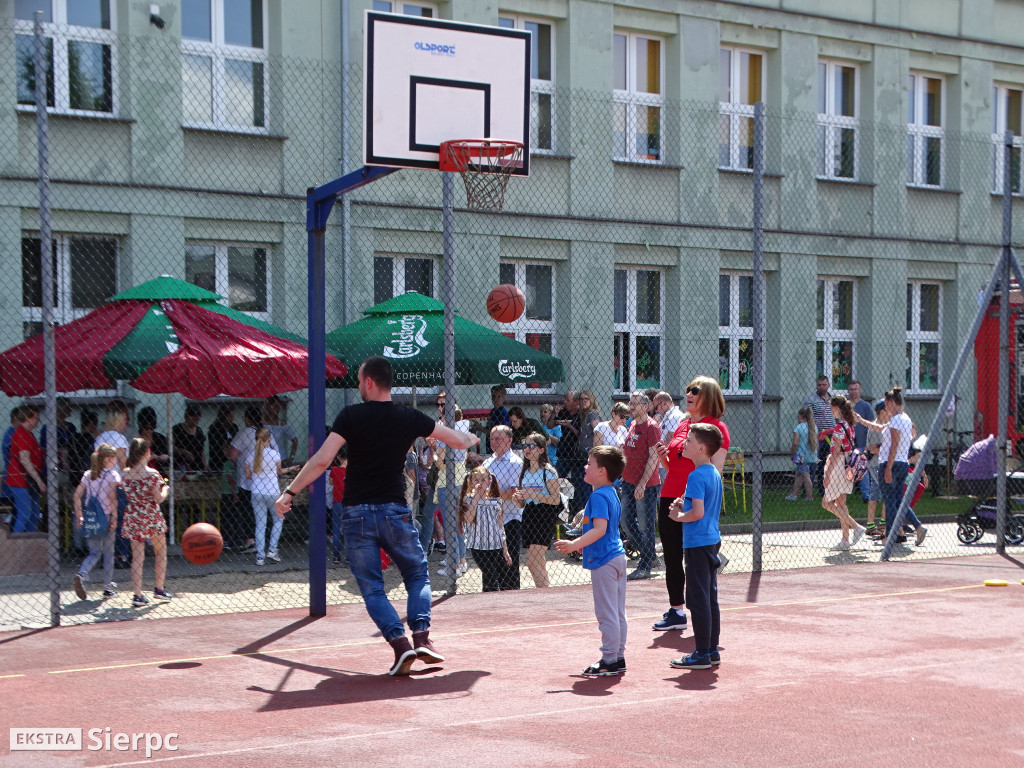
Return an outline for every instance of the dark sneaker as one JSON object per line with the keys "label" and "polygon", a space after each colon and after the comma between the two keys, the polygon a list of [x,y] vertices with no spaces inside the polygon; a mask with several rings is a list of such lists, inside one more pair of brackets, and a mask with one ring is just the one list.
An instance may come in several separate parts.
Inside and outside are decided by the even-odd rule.
{"label": "dark sneaker", "polygon": [[102,591],[102,597],[105,599],[116,597],[117,593],[114,589],[107,588]]}
{"label": "dark sneaker", "polygon": [[723,553],[719,551],[718,556],[720,563],[717,569],[717,573],[722,573],[725,569],[729,562],[729,558]]}
{"label": "dark sneaker", "polygon": [[651,572],[647,570],[640,569],[638,568],[626,576],[627,581],[640,580],[645,580],[651,578]]}
{"label": "dark sneaker", "polygon": [[656,631],[683,630],[687,628],[687,618],[685,613],[680,612],[673,608],[671,608],[663,615],[662,619],[656,622],[652,625],[652,629]]}
{"label": "dark sneaker", "polygon": [[174,595],[162,589],[154,589],[154,595],[157,599],[168,600],[173,599]]}
{"label": "dark sneaker", "polygon": [[429,639],[429,631],[422,631],[420,632],[413,632],[413,646],[418,658],[429,663],[440,663],[444,661],[444,656],[438,652]]}
{"label": "dark sneaker", "polygon": [[75,574],[73,581],[74,590],[77,597],[81,600],[87,600],[87,593],[84,586],[82,578],[80,574]]}
{"label": "dark sneaker", "polygon": [[709,653],[699,653],[695,650],[692,654],[676,659],[670,660],[670,666],[679,669],[710,669],[712,666],[711,658]]}
{"label": "dark sneaker", "polygon": [[617,661],[613,662],[606,662],[602,660],[584,669],[582,675],[589,677],[614,676],[620,674],[620,668]]}
{"label": "dark sneaker", "polygon": [[408,675],[411,668],[418,656],[408,638],[404,634],[389,642],[395,653],[395,659],[393,665],[389,670],[388,674],[392,676]]}
{"label": "dark sneaker", "polygon": [[249,543],[238,548],[237,551],[240,554],[251,554],[256,552],[256,548],[254,543]]}
{"label": "dark sneaker", "polygon": [[720,665],[721,661],[721,657],[720,653],[718,649],[714,649],[709,653],[711,664],[715,666]]}
{"label": "dark sneaker", "polygon": [[150,600],[143,595],[138,594],[133,596],[132,601],[132,605],[136,607],[140,607],[149,604]]}
{"label": "dark sneaker", "polygon": [[626,662],[624,657],[620,657],[616,663],[620,674],[626,672]]}

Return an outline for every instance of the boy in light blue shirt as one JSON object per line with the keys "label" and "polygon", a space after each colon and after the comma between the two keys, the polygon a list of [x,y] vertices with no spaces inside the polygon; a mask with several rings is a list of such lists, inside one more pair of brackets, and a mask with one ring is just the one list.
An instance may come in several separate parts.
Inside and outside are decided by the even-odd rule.
{"label": "boy in light blue shirt", "polygon": [[722,499],[722,479],[717,469],[711,462],[711,457],[721,449],[722,433],[714,424],[692,424],[681,454],[695,463],[695,468],[689,475],[683,499],[676,499],[670,509],[670,518],[683,523],[686,604],[690,607],[690,621],[694,633],[695,651],[669,663],[675,669],[708,669],[721,662],[718,648],[720,629],[720,613],[717,591],[717,572],[721,564],[719,553],[721,538],[719,527]]}
{"label": "boy in light blue shirt", "polygon": [[589,677],[614,676],[624,672],[626,667],[624,655],[627,632],[627,624],[625,612],[626,556],[619,534],[621,508],[618,496],[613,485],[621,475],[625,464],[623,452],[618,448],[604,445],[591,448],[583,480],[594,489],[585,506],[581,536],[572,540],[561,539],[555,542],[555,549],[562,554],[582,551],[584,568],[591,571],[592,587],[596,618],[602,635],[601,660],[584,669],[583,675]]}

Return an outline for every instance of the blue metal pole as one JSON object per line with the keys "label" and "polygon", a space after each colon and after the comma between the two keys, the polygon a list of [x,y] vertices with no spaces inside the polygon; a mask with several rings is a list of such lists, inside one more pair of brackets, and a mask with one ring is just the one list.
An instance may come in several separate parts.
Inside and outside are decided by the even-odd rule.
{"label": "blue metal pole", "polygon": [[[326,409],[326,384],[325,267],[325,228],[308,230],[308,334],[309,344],[308,367],[309,377],[308,400],[309,426],[309,456],[313,455],[325,439]],[[309,559],[310,616],[326,616],[327,549],[326,544],[326,478],[322,475],[310,486],[309,509]],[[317,208],[326,203],[312,203]],[[332,200],[326,204],[329,210]]]}

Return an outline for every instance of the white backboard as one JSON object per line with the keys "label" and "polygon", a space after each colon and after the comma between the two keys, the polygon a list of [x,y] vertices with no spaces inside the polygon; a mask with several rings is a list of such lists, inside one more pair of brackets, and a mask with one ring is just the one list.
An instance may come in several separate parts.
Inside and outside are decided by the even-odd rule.
{"label": "white backboard", "polygon": [[364,100],[363,143],[365,164],[438,170],[440,143],[447,140],[487,138],[520,142],[524,144],[523,167],[512,171],[517,175],[529,175],[529,146],[531,39],[528,31],[411,16],[366,11],[364,34]]}

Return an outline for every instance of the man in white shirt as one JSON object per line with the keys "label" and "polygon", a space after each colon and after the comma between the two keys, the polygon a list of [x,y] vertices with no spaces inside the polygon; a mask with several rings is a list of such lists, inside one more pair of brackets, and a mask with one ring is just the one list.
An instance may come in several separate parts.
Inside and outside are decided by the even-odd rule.
{"label": "man in white shirt", "polygon": [[522,539],[522,522],[523,510],[512,501],[512,495],[518,487],[523,467],[523,459],[511,451],[512,439],[512,429],[502,424],[493,427],[490,433],[490,443],[493,454],[483,462],[483,466],[496,478],[503,501],[504,522],[507,547],[512,560],[501,580],[501,589],[520,589],[519,557]]}
{"label": "man in white shirt", "polygon": [[667,392],[661,391],[654,398],[655,413],[660,416],[659,425],[661,430],[662,442],[667,445],[677,428],[685,417],[685,413],[675,404],[671,395]]}

